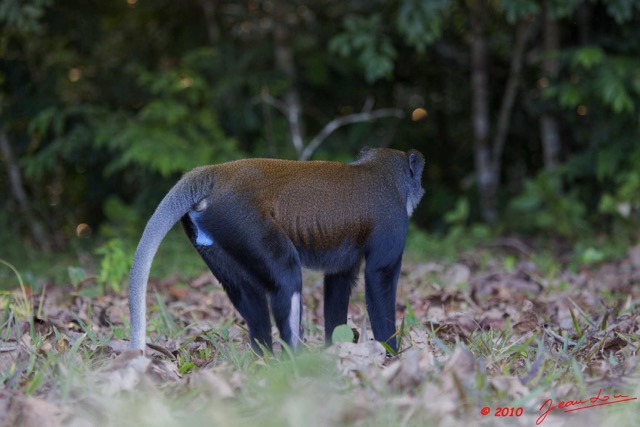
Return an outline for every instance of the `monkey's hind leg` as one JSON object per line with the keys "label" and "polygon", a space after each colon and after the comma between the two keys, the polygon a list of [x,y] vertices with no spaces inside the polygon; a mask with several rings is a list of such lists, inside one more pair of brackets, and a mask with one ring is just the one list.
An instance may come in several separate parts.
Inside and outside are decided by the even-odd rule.
{"label": "monkey's hind leg", "polygon": [[[249,203],[234,195],[227,195],[224,203],[211,203],[206,211],[191,219],[192,223],[187,223],[189,235],[214,274],[226,287],[227,292],[237,308],[248,323],[250,334],[261,342],[271,342],[271,335],[265,331],[270,326],[265,295],[269,294],[271,310],[283,341],[290,346],[296,348],[301,339],[301,327],[302,306],[301,295],[302,279],[299,255],[290,239],[275,222],[272,217],[263,215],[252,207]],[[198,242],[208,243],[203,245]]]}
{"label": "monkey's hind leg", "polygon": [[302,279],[301,266],[298,253],[289,239],[275,223],[267,221],[242,233],[235,233],[234,247],[238,254],[237,262],[242,264],[245,272],[253,278],[252,283],[253,287],[260,286],[265,290],[269,297],[271,305],[271,310],[280,334],[280,338],[288,345],[295,349],[302,340],[301,320],[302,316]]}
{"label": "monkey's hind leg", "polygon": [[296,349],[302,340],[301,320],[302,316],[302,280],[301,265],[298,252],[289,238],[275,222],[269,217],[261,217],[246,215],[239,221],[227,222],[229,232],[220,234],[223,246],[233,247],[234,254],[237,254],[236,261],[242,264],[246,272],[254,279],[253,283],[261,286],[267,291],[271,304],[271,310],[280,334],[280,338],[288,345]]}
{"label": "monkey's hind leg", "polygon": [[266,293],[262,286],[255,284],[253,278],[248,275],[242,265],[220,248],[205,247],[199,246],[198,251],[216,278],[220,281],[230,300],[247,324],[251,346],[258,354],[262,354],[261,345],[272,351],[271,323]]}
{"label": "monkey's hind leg", "polygon": [[277,237],[269,242],[270,251],[265,253],[273,254],[272,259],[267,260],[271,270],[269,274],[274,280],[272,287],[269,292],[272,313],[280,334],[280,338],[288,345],[296,349],[303,340],[303,331],[301,323],[303,307],[302,302],[302,275],[300,262],[298,254],[293,245],[285,235],[279,233]]}

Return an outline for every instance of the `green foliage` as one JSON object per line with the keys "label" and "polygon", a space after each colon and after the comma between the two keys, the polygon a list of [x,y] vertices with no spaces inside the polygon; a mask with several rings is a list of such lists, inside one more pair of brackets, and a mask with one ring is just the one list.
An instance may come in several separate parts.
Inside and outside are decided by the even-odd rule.
{"label": "green foliage", "polygon": [[548,0],[549,10],[549,14],[550,18],[555,19],[565,18],[571,16],[577,9],[584,0]]}
{"label": "green foliage", "polygon": [[[348,15],[343,21],[343,31],[332,38],[329,45],[329,51],[345,58],[356,56],[358,63],[364,70],[366,79],[370,84],[384,78],[389,79],[392,75],[398,54],[386,27],[381,13],[374,13],[367,16]],[[400,0],[395,16],[395,28],[408,44],[421,54],[427,47],[442,36],[443,18],[452,4],[451,0],[435,0],[431,1],[409,0]]]}
{"label": "green foliage", "polygon": [[462,197],[457,200],[455,207],[444,215],[445,222],[449,225],[449,229],[445,239],[451,243],[458,245],[462,245],[485,240],[489,238],[491,234],[489,227],[483,224],[475,224],[469,225],[470,219],[470,206],[468,198]]}
{"label": "green foliage", "polygon": [[48,139],[48,143],[31,155],[24,158],[24,170],[27,177],[36,180],[41,180],[53,173],[62,164],[75,164],[78,168],[90,164],[86,157],[93,147],[97,132],[109,117],[109,112],[98,105],[76,104],[69,106],[53,106],[42,109],[29,123],[28,131],[32,138],[37,141]]}
{"label": "green foliage", "polygon": [[527,16],[537,14],[540,10],[540,3],[535,0],[505,0],[501,2],[507,21],[512,24],[516,22],[520,19]]}
{"label": "green foliage", "polygon": [[[599,168],[600,174],[603,180],[610,177],[614,184],[611,191],[604,192],[600,200],[598,208],[600,212],[611,215],[623,221],[634,228],[638,225],[639,219],[638,214],[640,211],[640,148],[637,148],[630,153],[616,153],[621,156],[613,155],[616,161],[610,161]],[[622,166],[621,170],[616,168]],[[602,151],[603,154],[609,151]]]}
{"label": "green foliage", "polygon": [[4,298],[0,298],[0,306],[4,306],[7,311],[10,309],[14,312],[19,319],[27,319],[30,323],[30,325],[33,329],[33,320],[34,314],[33,305],[29,296],[26,291],[26,288],[21,275],[15,267],[10,263],[0,258],[0,264],[10,269],[15,275],[19,284],[20,292],[16,292],[13,297],[8,298],[4,302]]}
{"label": "green foliage", "polygon": [[111,196],[104,201],[103,208],[105,217],[105,221],[100,230],[101,235],[109,239],[124,235],[126,238],[135,239],[139,238],[141,232],[141,228],[144,224],[145,218],[141,216],[138,207],[126,203],[116,196]]}
{"label": "green foliage", "polygon": [[640,5],[637,1],[633,0],[604,0],[603,3],[605,3],[607,7],[607,11],[609,15],[613,17],[618,24],[621,24],[625,22],[630,20],[633,16],[634,12],[640,11]]}
{"label": "green foliage", "polygon": [[75,267],[69,266],[67,270],[68,270],[68,275],[72,286],[77,289],[83,281],[87,278],[87,274],[85,269],[79,267]]}
{"label": "green foliage", "polygon": [[116,293],[120,292],[121,287],[127,276],[131,267],[132,257],[131,251],[127,248],[122,240],[118,239],[111,239],[103,245],[96,249],[95,253],[102,257],[100,264],[100,269],[97,278],[97,283]]}
{"label": "green foliage", "polygon": [[[500,5],[507,20],[510,24],[514,24],[520,19],[530,16],[534,16],[542,12],[542,2],[535,0],[501,0]],[[578,9],[583,0],[547,0],[549,17],[554,20],[569,17]]]}
{"label": "green foliage", "polygon": [[349,16],[344,19],[344,32],[337,35],[330,41],[329,51],[346,58],[356,54],[360,66],[364,68],[366,80],[371,83],[382,78],[390,78],[394,68],[394,61],[397,55],[390,38],[379,31],[382,19],[381,14],[374,14],[368,17]]}
{"label": "green foliage", "polygon": [[99,148],[106,148],[119,154],[106,168],[106,173],[114,173],[130,167],[141,166],[165,176],[188,170],[198,165],[213,163],[231,159],[238,155],[233,139],[226,137],[218,122],[215,111],[212,107],[215,97],[215,88],[210,85],[206,77],[204,64],[210,64],[216,61],[216,54],[208,48],[187,53],[177,68],[155,72],[139,68],[132,69],[132,74],[137,74],[139,86],[150,94],[150,100],[132,117],[113,116],[111,122],[100,130],[95,144]]}
{"label": "green foliage", "polygon": [[[347,1],[338,8],[321,2],[304,6],[282,3],[293,36],[285,42],[293,57],[296,79],[290,79],[274,68],[273,20],[282,18],[264,3],[238,5],[233,14],[215,13],[215,20],[207,19],[202,2],[182,3],[179,8],[167,8],[165,2],[71,2],[64,0],[7,0],[0,3],[0,129],[8,139],[23,177],[27,196],[48,231],[56,231],[57,242],[74,242],[75,225],[84,221],[106,238],[136,239],[147,215],[178,175],[196,165],[250,156],[292,157],[291,128],[283,96],[293,89],[300,95],[302,138],[309,139],[334,117],[360,111],[364,99],[375,99],[375,108],[394,106],[410,111],[420,107],[429,113],[424,119],[364,124],[337,132],[318,150],[317,159],[350,159],[362,144],[420,148],[430,160],[424,183],[429,192],[414,219],[436,233],[413,233],[407,245],[422,253],[453,253],[491,234],[485,226],[472,223],[478,200],[460,198],[473,192],[473,157],[470,89],[470,23],[476,10],[468,2],[404,0],[388,2]],[[541,21],[544,8],[562,35],[558,50],[547,54],[558,61],[558,76],[546,76],[538,56],[527,53],[505,151],[500,201],[506,206],[510,230],[577,236],[580,230],[633,230],[639,219],[640,162],[634,159],[640,107],[640,3],[634,0],[549,0],[544,4],[537,0],[479,2],[488,38],[487,62],[491,71],[489,96],[490,117],[496,117],[512,56],[511,44],[521,19]],[[537,176],[544,162],[540,142],[540,114],[554,116],[560,125],[562,194],[556,197]],[[3,225],[26,235],[29,231],[14,197],[3,198]],[[543,37],[532,37],[526,52],[543,52]],[[0,180],[0,193],[12,194],[8,180]],[[598,19],[578,20],[581,13],[598,14]],[[520,164],[525,172],[511,175]],[[273,103],[260,102],[269,94]]]}
{"label": "green foliage", "polygon": [[26,33],[39,31],[42,25],[40,21],[45,13],[47,8],[53,4],[53,0],[3,0],[0,4],[0,24],[5,25],[9,28],[13,28]]}
{"label": "green foliage", "polygon": [[600,250],[591,246],[584,248],[577,246],[575,251],[578,259],[579,263],[585,265],[589,265],[601,262],[601,261],[605,260],[605,254]]}
{"label": "green foliage", "polygon": [[521,194],[510,201],[508,208],[508,224],[517,230],[528,232],[543,232],[568,237],[576,237],[589,228],[586,219],[586,208],[582,201],[573,193],[563,193],[561,186],[561,179],[559,174],[542,172],[535,179],[526,181],[524,190]]}
{"label": "green foliage", "polygon": [[583,106],[583,114],[588,113],[587,106],[591,109],[597,109],[599,104],[609,109],[614,113],[619,115],[632,113],[637,110],[640,99],[640,76],[638,69],[640,61],[637,57],[608,55],[599,46],[587,46],[565,53],[561,59],[569,65],[572,76],[569,81],[550,86],[545,91],[544,96],[548,98],[557,98],[561,106],[572,109]]}
{"label": "green foliage", "polygon": [[464,227],[469,219],[469,199],[464,197],[457,200],[455,207],[444,215],[444,219],[447,224],[454,226],[460,227]]}
{"label": "green foliage", "polygon": [[451,5],[451,0],[434,0],[430,1],[412,0],[402,0],[399,5],[396,20],[396,27],[398,32],[406,39],[407,43],[414,47],[419,52],[423,52],[427,46],[433,43],[441,37],[443,22],[443,15]]}
{"label": "green foliage", "polygon": [[406,307],[406,312],[404,317],[402,320],[399,337],[398,348],[403,348],[400,339],[402,339],[405,332],[407,332],[412,327],[421,327],[423,326],[421,322],[416,315],[411,303],[405,294],[403,302]]}
{"label": "green foliage", "polygon": [[455,260],[461,251],[469,250],[490,239],[492,235],[490,227],[485,224],[476,223],[470,224],[470,206],[469,201],[465,196],[457,200],[454,208],[443,215],[448,228],[444,234],[427,234],[410,223],[406,246],[407,252],[416,259],[442,259]]}
{"label": "green foliage", "polygon": [[586,46],[577,50],[576,51],[571,59],[572,67],[582,67],[588,70],[592,68],[597,65],[601,65],[605,59],[605,54],[601,47],[597,46]]}
{"label": "green foliage", "polygon": [[347,325],[338,325],[334,330],[332,334],[332,340],[334,343],[341,342],[353,342],[355,337],[353,330]]}
{"label": "green foliage", "polygon": [[636,244],[638,236],[637,230],[631,230],[627,227],[619,230],[614,229],[612,233],[598,235],[586,234],[573,243],[571,256],[570,267],[576,269],[583,266],[592,266],[604,262],[621,259],[628,255],[629,247]]}

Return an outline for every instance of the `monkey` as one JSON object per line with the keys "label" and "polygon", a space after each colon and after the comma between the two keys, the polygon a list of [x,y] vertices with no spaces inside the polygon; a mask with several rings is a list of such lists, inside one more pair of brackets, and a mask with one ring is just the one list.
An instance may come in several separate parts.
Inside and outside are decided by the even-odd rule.
{"label": "monkey", "polygon": [[374,339],[386,343],[393,352],[397,352],[395,316],[396,290],[410,217],[425,193],[420,183],[426,159],[417,150],[401,151],[393,149],[364,147],[353,163],[267,159],[246,159],[196,168],[186,173],[164,197],[147,223],[136,250],[130,272],[129,302],[131,333],[130,348],[144,351],[146,340],[146,287],[153,259],[162,240],[175,223],[180,220],[189,239],[208,267],[222,285],[235,308],[247,323],[251,347],[261,355],[261,346],[272,352],[271,315],[274,319],[282,341],[295,350],[302,343],[302,266],[324,272],[324,295],[325,341],[329,346],[334,327],[346,323],[350,296],[364,259],[365,299]]}

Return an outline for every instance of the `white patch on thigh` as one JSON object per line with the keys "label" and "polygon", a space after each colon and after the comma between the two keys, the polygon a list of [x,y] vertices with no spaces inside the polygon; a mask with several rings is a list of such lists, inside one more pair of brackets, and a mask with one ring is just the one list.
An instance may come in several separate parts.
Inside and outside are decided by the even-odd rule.
{"label": "white patch on thigh", "polygon": [[293,348],[297,348],[301,338],[300,334],[301,302],[300,293],[295,292],[291,299],[291,306],[289,316],[289,325],[292,335],[292,344]]}

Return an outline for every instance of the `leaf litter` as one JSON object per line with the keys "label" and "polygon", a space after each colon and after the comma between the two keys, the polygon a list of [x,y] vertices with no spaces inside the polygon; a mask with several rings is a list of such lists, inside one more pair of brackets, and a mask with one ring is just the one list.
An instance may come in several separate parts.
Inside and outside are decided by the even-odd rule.
{"label": "leaf litter", "polygon": [[[482,260],[479,255],[465,254],[458,263],[406,263],[400,278],[397,309],[401,354],[387,358],[385,348],[374,340],[368,326],[361,282],[350,303],[348,322],[359,337],[359,343],[343,342],[324,348],[322,282],[316,272],[305,273],[304,293],[306,334],[305,350],[291,358],[288,350],[276,343],[275,355],[257,356],[248,346],[246,328],[213,275],[207,273],[184,283],[177,275],[169,280],[153,280],[149,287],[149,327],[152,344],[145,357],[127,348],[126,329],[128,313],[125,293],[89,298],[65,285],[47,286],[47,293],[31,295],[34,307],[41,308],[31,319],[23,320],[5,303],[0,332],[0,426],[121,425],[124,418],[128,425],[273,425],[458,425],[464,421],[479,425],[535,425],[545,401],[574,403],[598,395],[640,397],[640,260],[640,248],[631,249],[627,258],[573,271],[565,267],[552,275],[543,273],[527,256],[507,267],[498,254]],[[606,424],[636,425],[640,420],[638,400],[566,413],[558,407],[543,420],[544,425],[597,425]],[[521,416],[495,416],[501,408],[523,408]],[[487,416],[480,411],[491,408]]]}

